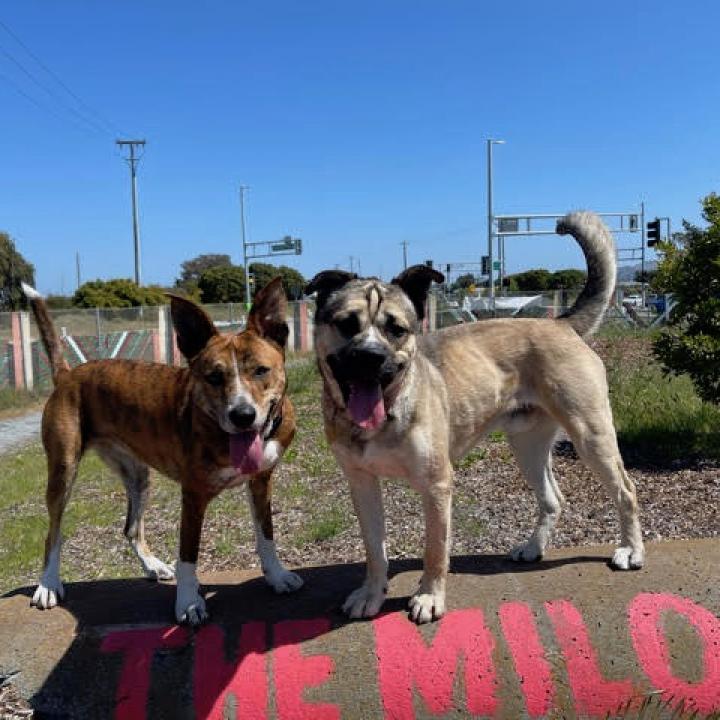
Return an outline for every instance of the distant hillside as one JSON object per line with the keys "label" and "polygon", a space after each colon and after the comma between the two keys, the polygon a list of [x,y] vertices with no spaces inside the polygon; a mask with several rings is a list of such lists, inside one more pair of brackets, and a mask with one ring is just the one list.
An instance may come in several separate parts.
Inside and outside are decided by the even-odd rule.
{"label": "distant hillside", "polygon": [[[618,267],[617,278],[618,282],[625,282],[634,281],[636,274],[641,271],[641,264],[639,263],[633,265],[623,265]],[[645,269],[647,272],[654,271],[657,267],[657,261],[647,261],[645,264]]]}

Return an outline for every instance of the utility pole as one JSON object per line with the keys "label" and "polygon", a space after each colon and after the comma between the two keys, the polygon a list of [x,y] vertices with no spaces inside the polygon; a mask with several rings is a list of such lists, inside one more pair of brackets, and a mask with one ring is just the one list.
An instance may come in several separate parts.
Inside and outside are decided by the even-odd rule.
{"label": "utility pole", "polygon": [[80,256],[79,252],[76,252],[76,279],[77,289],[79,289],[81,282]]}
{"label": "utility pole", "polygon": [[407,268],[407,248],[408,244],[407,240],[404,240],[400,243],[403,248],[403,269],[406,270]]}
{"label": "utility pole", "polygon": [[246,225],[245,212],[245,192],[250,189],[249,186],[240,184],[240,191],[241,219],[241,227],[243,251],[243,260],[245,279],[245,291],[246,309],[249,310],[251,305],[251,297],[248,260],[247,255]]}
{"label": "utility pole", "polygon": [[136,285],[141,286],[141,271],[140,242],[137,197],[136,168],[140,158],[136,153],[136,149],[142,147],[143,149],[147,141],[143,140],[117,140],[116,143],[120,148],[127,147],[129,154],[125,159],[130,166],[131,176],[132,217],[133,223],[134,251],[135,281]]}
{"label": "utility pole", "polygon": [[[493,303],[495,295],[493,264],[493,244],[494,230],[493,226],[494,220],[493,214],[492,179],[492,146],[495,144],[505,144],[504,140],[493,139],[489,138],[487,141],[487,193],[488,215],[488,281],[489,297]],[[494,310],[494,303],[491,308]]]}

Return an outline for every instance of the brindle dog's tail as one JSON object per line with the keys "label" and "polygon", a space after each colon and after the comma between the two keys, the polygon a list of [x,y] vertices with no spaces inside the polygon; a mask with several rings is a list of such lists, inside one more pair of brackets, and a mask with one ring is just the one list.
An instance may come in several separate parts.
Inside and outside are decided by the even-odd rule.
{"label": "brindle dog's tail", "polygon": [[557,222],[556,232],[560,235],[572,234],[582,249],[586,259],[588,271],[587,281],[580,295],[572,307],[559,317],[568,322],[580,336],[586,337],[592,334],[598,327],[609,303],[616,283],[616,270],[615,247],[610,231],[595,213],[585,211],[568,214]]}
{"label": "brindle dog's tail", "polygon": [[48,313],[46,304],[41,294],[35,289],[23,282],[22,289],[28,300],[36,320],[43,344],[48,355],[53,383],[57,385],[57,377],[62,371],[69,370],[69,366],[63,355],[61,343]]}

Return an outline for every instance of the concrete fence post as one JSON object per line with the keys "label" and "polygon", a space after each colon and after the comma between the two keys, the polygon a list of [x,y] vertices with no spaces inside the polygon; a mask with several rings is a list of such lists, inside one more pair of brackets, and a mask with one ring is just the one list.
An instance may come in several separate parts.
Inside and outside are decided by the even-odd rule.
{"label": "concrete fence post", "polygon": [[430,294],[428,297],[427,315],[428,319],[428,331],[431,332],[435,331],[437,327],[437,296],[434,294]]}
{"label": "concrete fence post", "polygon": [[153,361],[159,363],[167,363],[168,352],[167,354],[168,343],[167,341],[168,323],[167,318],[168,306],[161,304],[158,308],[158,313],[157,328],[152,331],[153,347]]}
{"label": "concrete fence post", "polygon": [[32,355],[32,340],[30,328],[30,317],[28,312],[20,312],[20,327],[22,347],[23,370],[25,386],[27,390],[33,390],[34,386],[34,381]]}
{"label": "concrete fence post", "polygon": [[289,332],[287,343],[287,349],[290,351],[294,351],[296,346],[295,329],[295,308],[298,303],[294,302],[289,304],[289,312],[286,320]]}
{"label": "concrete fence post", "polygon": [[12,380],[13,387],[17,389],[21,389],[25,387],[23,367],[22,336],[20,316],[19,312],[10,312],[11,336],[11,341],[12,373],[13,373]]}
{"label": "concrete fence post", "polygon": [[298,302],[294,304],[294,349],[297,351],[306,352],[312,350],[311,324],[309,320],[309,308],[307,302]]}

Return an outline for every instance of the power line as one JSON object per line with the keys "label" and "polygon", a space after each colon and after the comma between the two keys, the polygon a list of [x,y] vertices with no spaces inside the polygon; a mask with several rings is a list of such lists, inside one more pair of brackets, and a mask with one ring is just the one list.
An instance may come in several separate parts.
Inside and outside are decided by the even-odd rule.
{"label": "power line", "polygon": [[0,45],[0,52],[4,55],[14,64],[35,84],[42,89],[62,105],[70,112],[98,132],[113,135],[93,120],[85,116],[77,110],[68,104],[52,90],[44,85],[41,81],[18,60],[4,48]]}
{"label": "power line", "polygon": [[99,120],[111,134],[122,135],[121,131],[113,124],[106,120],[102,116],[80,97],[50,68],[19,38],[16,33],[9,28],[6,23],[0,20],[0,26],[13,38],[38,65],[60,85],[76,102],[87,110]]}
{"label": "power line", "polygon": [[[25,92],[23,88],[11,78],[4,74],[0,73],[0,78],[8,83],[19,94],[38,108],[44,112],[47,112],[63,121],[68,120],[69,118],[58,113],[54,109],[43,104],[34,97]],[[90,134],[89,128],[73,121],[76,126],[84,132]]]}

